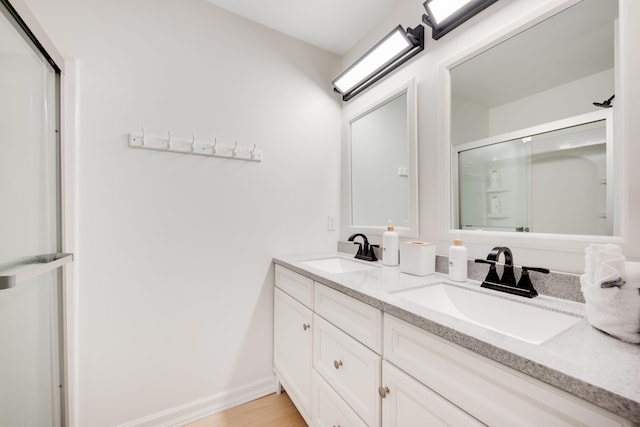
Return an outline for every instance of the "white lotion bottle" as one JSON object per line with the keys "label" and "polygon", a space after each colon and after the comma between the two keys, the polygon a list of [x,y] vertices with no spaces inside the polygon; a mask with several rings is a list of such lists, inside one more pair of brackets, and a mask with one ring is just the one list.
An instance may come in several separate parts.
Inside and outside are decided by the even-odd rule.
{"label": "white lotion bottle", "polygon": [[382,261],[383,265],[390,266],[397,266],[399,263],[399,236],[392,225],[387,227],[387,231],[384,232],[382,238]]}
{"label": "white lotion bottle", "polygon": [[468,272],[467,270],[468,254],[467,249],[463,244],[462,240],[456,239],[453,244],[449,249],[449,279],[453,281],[462,282],[466,281]]}

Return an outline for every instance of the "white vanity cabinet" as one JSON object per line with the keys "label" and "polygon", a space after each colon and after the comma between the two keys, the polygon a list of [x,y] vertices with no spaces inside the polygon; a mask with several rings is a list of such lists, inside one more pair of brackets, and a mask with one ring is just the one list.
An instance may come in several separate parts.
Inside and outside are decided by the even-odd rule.
{"label": "white vanity cabinet", "polygon": [[[313,314],[311,309],[312,303],[313,281],[289,270],[276,265],[276,287],[274,291],[274,369],[278,383],[282,385],[307,423],[311,424],[312,372],[312,340]],[[290,295],[282,289],[288,290],[293,289]],[[295,295],[298,299],[294,298],[291,294]]]}
{"label": "white vanity cabinet", "polygon": [[308,424],[319,427],[366,427],[463,426],[549,427],[572,426],[615,427],[639,427],[634,423],[572,395],[437,336],[336,290],[276,264],[276,277],[274,327],[274,363],[277,379],[284,387]]}

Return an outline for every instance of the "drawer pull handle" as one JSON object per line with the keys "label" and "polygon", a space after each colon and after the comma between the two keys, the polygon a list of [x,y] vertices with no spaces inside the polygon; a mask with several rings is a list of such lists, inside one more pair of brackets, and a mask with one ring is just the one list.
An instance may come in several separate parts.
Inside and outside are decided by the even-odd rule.
{"label": "drawer pull handle", "polygon": [[390,392],[389,388],[387,387],[379,387],[378,390],[378,392],[381,397],[382,398],[386,398],[386,397]]}
{"label": "drawer pull handle", "polygon": [[335,369],[340,369],[338,368],[342,367],[343,363],[340,359],[340,361],[337,360],[334,360],[333,364],[334,364]]}
{"label": "drawer pull handle", "polygon": [[305,331],[309,329],[311,326],[308,324],[303,324],[303,330],[305,330]]}

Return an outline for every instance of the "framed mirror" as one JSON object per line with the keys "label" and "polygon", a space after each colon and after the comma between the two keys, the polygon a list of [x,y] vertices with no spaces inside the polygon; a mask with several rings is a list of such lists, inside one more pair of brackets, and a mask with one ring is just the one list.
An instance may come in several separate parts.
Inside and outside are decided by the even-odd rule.
{"label": "framed mirror", "polygon": [[451,149],[451,200],[450,207],[451,229],[499,232],[523,232],[581,236],[617,236],[619,228],[619,209],[615,201],[620,183],[614,140],[615,95],[617,86],[617,58],[618,0],[564,1],[564,9],[552,11],[531,24],[445,65],[449,90],[449,122],[448,139]]}
{"label": "framed mirror", "polygon": [[413,80],[397,88],[382,99],[367,107],[346,122],[348,185],[348,233],[361,232],[375,234],[382,234],[388,225],[393,225],[401,236],[418,236],[418,230],[416,116],[415,81]]}

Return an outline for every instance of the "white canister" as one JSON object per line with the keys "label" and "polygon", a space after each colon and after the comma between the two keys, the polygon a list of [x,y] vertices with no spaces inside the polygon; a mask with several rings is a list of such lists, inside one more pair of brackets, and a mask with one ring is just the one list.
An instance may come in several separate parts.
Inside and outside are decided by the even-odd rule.
{"label": "white canister", "polygon": [[400,261],[399,272],[408,273],[413,275],[422,276],[433,274],[435,271],[436,245],[432,243],[420,242],[415,241],[411,242],[400,242]]}

